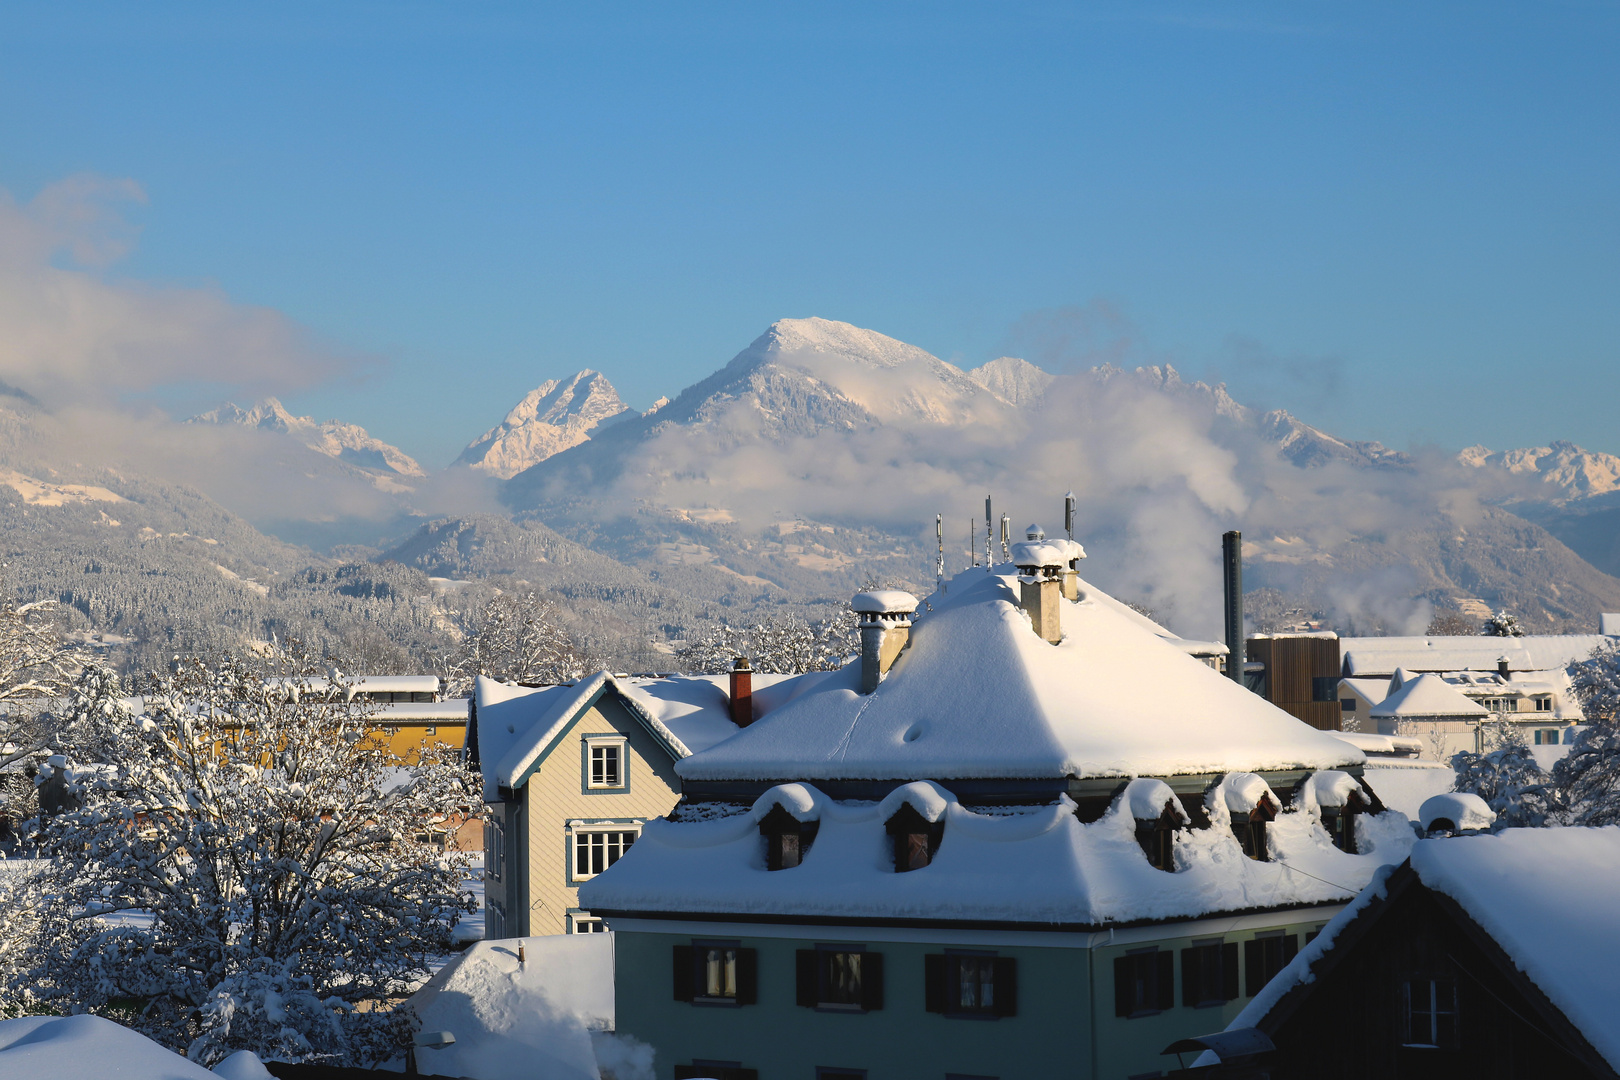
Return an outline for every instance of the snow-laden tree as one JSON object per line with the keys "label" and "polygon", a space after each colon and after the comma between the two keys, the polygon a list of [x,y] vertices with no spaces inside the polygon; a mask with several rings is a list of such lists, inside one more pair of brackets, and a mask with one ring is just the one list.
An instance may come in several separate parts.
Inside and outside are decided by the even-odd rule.
{"label": "snow-laden tree", "polygon": [[[80,806],[42,821],[42,835],[52,862],[31,893],[41,921],[28,991],[38,1007],[109,1014],[208,1066],[241,1048],[276,1059],[356,1063],[391,1057],[408,1031],[407,1019],[387,1006],[425,977],[429,958],[448,951],[450,930],[474,901],[462,888],[464,860],[433,842],[433,827],[469,799],[463,769],[427,756],[402,768],[367,727],[369,705],[345,702],[307,664],[282,649],[275,657],[286,683],[266,678],[265,664],[227,657],[215,663],[186,659],[147,686],[141,714],[119,706],[116,679],[82,679],[67,745]],[[150,921],[125,916],[150,911]]]}
{"label": "snow-laden tree", "polygon": [[1486,619],[1480,630],[1481,634],[1487,636],[1510,637],[1519,637],[1525,635],[1525,631],[1516,616],[1504,610],[1498,610]]}
{"label": "snow-laden tree", "polygon": [[557,683],[581,677],[593,664],[562,627],[555,601],[532,592],[498,592],[470,617],[461,652],[454,658],[448,677],[454,691],[464,692],[475,676],[484,675],[510,682],[535,683]]}
{"label": "snow-laden tree", "polygon": [[49,600],[20,605],[14,604],[9,589],[0,582],[0,839],[11,839],[16,824],[32,815],[36,804],[33,777],[47,750],[51,726],[48,709],[73,681],[85,661],[81,649],[64,639],[51,616],[53,605]]}
{"label": "snow-laden tree", "polygon": [[1567,805],[1569,824],[1598,826],[1620,823],[1620,650],[1612,645],[1598,648],[1589,659],[1570,665],[1571,685],[1581,705],[1586,722],[1569,751],[1554,765],[1553,776]]}
{"label": "snow-laden tree", "polygon": [[1459,752],[1453,756],[1451,763],[1456,775],[1456,790],[1479,795],[1497,815],[1496,828],[1561,824],[1565,810],[1561,791],[1550,775],[1540,768],[1529,748],[1520,738],[1486,754]]}
{"label": "snow-laden tree", "polygon": [[851,611],[812,623],[793,613],[751,625],[735,626],[724,623],[690,632],[683,647],[675,652],[680,668],[691,673],[714,674],[729,671],[736,657],[746,656],[755,671],[777,674],[791,674],[840,668],[850,656],[859,652],[857,624]]}

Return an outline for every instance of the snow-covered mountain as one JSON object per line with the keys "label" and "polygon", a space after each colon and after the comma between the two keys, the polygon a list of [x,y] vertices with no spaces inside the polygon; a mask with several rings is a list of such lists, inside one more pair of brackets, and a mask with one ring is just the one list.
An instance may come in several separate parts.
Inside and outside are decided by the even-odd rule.
{"label": "snow-covered mountain", "polygon": [[1334,461],[1344,462],[1358,467],[1395,468],[1411,465],[1410,455],[1384,447],[1381,443],[1343,440],[1304,423],[1285,411],[1275,410],[1262,415],[1258,422],[1261,433],[1275,443],[1288,461],[1302,468],[1318,467]]}
{"label": "snow-covered mountain", "polygon": [[591,433],[603,425],[633,416],[605,376],[587,368],[564,380],[548,380],[530,392],[508,413],[502,423],[471,442],[455,463],[505,479],[591,438]]}
{"label": "snow-covered mountain", "polygon": [[333,420],[319,422],[310,417],[292,416],[275,397],[268,397],[246,410],[232,403],[191,418],[187,423],[238,426],[285,434],[317,452],[387,480],[397,477],[417,479],[426,475],[421,466],[401,450],[372,436],[361,426]]}
{"label": "snow-covered mountain", "polygon": [[1555,441],[1551,445],[1494,452],[1482,445],[1472,446],[1460,452],[1457,459],[1465,465],[1487,469],[1498,469],[1514,475],[1539,478],[1549,489],[1549,501],[1562,503],[1604,495],[1620,490],[1620,457],[1608,453],[1588,451],[1569,441]]}
{"label": "snow-covered mountain", "polygon": [[1020,406],[1031,404],[1041,399],[1054,380],[1053,376],[1027,360],[1013,357],[1000,357],[967,372],[970,377],[1009,403]]}

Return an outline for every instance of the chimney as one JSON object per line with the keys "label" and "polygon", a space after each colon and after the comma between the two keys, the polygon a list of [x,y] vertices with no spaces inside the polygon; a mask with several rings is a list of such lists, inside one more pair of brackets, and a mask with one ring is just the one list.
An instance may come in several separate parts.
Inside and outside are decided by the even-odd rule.
{"label": "chimney", "polygon": [[858,593],[851,603],[858,617],[861,642],[859,692],[869,694],[875,690],[909,641],[910,626],[918,601],[912,594],[897,590],[875,590]]}
{"label": "chimney", "polygon": [[1063,539],[1048,541],[1040,526],[1032,524],[1026,529],[1026,540],[1011,545],[1011,559],[1019,571],[1020,606],[1029,618],[1036,633],[1050,644],[1058,644],[1063,637],[1059,604],[1060,597],[1079,598],[1077,581],[1074,575],[1074,564],[1085,555],[1082,547],[1071,540]]}
{"label": "chimney", "polygon": [[1510,660],[1506,655],[1499,657],[1497,664],[1497,670],[1499,675],[1503,681],[1507,681],[1510,677]]}
{"label": "chimney", "polygon": [[1241,532],[1234,530],[1223,534],[1223,575],[1226,643],[1228,647],[1227,676],[1243,686],[1246,660],[1245,641],[1243,634],[1243,608],[1241,542]]}
{"label": "chimney", "polygon": [[739,728],[749,726],[754,720],[751,692],[751,679],[753,672],[747,657],[740,656],[735,658],[730,672],[729,693],[730,718]]}

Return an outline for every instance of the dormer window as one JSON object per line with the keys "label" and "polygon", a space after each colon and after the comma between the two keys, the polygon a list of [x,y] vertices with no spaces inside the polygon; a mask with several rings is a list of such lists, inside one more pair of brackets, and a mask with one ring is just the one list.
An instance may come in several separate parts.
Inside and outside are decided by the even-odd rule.
{"label": "dormer window", "polygon": [[766,858],[767,870],[774,871],[788,869],[799,866],[812,843],[819,825],[817,821],[801,822],[778,804],[760,822],[760,833],[766,838]]}
{"label": "dormer window", "polygon": [[1173,848],[1175,834],[1183,823],[1173,803],[1167,801],[1161,814],[1155,819],[1136,819],[1136,838],[1150,864],[1156,868],[1168,872],[1175,872]]}
{"label": "dormer window", "polygon": [[1266,838],[1266,825],[1275,818],[1278,809],[1277,805],[1268,795],[1246,815],[1233,814],[1232,832],[1240,844],[1245,855],[1257,861],[1268,861]]}
{"label": "dormer window", "polygon": [[930,864],[939,847],[942,838],[944,825],[943,819],[931,823],[908,802],[903,804],[886,824],[886,829],[892,839],[895,872],[906,872],[924,867]]}
{"label": "dormer window", "polygon": [[1320,810],[1323,827],[1329,834],[1335,846],[1348,854],[1357,854],[1354,822],[1355,816],[1367,810],[1367,804],[1359,792],[1351,792],[1343,806],[1323,806]]}

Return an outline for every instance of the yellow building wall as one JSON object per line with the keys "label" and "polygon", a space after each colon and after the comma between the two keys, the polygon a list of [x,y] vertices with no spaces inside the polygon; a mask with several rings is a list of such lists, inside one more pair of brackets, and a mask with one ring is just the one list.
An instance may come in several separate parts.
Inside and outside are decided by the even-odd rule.
{"label": "yellow building wall", "polygon": [[[639,822],[667,814],[679,799],[679,785],[669,753],[625,707],[612,696],[604,696],[562,737],[527,784],[529,895],[529,935],[567,933],[567,914],[578,907],[577,885],[574,881],[570,821],[602,822],[611,821]],[[626,790],[591,790],[587,786],[585,740],[588,735],[626,735]]]}
{"label": "yellow building wall", "polygon": [[467,721],[419,720],[399,721],[374,718],[371,722],[371,733],[385,741],[390,755],[403,762],[412,762],[436,748],[442,754],[453,750],[458,755],[465,745]]}

